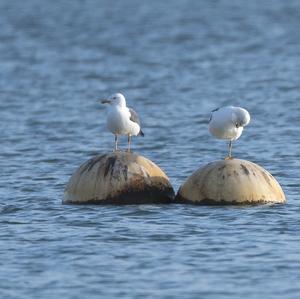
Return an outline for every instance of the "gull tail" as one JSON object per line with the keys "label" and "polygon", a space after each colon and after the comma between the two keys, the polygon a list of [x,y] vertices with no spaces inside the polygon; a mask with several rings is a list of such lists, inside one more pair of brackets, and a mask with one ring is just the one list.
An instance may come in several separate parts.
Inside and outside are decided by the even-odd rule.
{"label": "gull tail", "polygon": [[142,136],[143,138],[144,136],[144,134],[142,130],[141,129],[138,135]]}

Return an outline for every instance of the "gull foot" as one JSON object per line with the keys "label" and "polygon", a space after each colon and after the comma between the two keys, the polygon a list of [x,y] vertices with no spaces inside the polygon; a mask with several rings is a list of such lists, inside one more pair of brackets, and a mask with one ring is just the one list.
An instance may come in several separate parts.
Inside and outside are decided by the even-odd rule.
{"label": "gull foot", "polygon": [[225,160],[230,160],[235,159],[231,156],[228,156],[223,159]]}

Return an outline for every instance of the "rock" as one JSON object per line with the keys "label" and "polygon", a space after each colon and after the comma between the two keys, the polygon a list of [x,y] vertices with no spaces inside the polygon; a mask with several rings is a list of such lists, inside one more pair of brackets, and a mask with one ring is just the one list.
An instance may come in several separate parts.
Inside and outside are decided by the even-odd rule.
{"label": "rock", "polygon": [[210,163],[201,168],[191,175],[180,188],[174,201],[182,203],[190,203],[206,205],[211,204],[248,204],[271,203],[284,203],[286,199],[281,187],[274,177],[267,171],[258,165],[245,160],[235,159],[228,159]]}
{"label": "rock", "polygon": [[130,153],[124,152],[115,152],[97,156],[89,160],[80,166],[71,177],[67,185],[65,190],[63,203],[84,204],[134,204],[157,203],[170,203],[174,197],[174,191],[165,173],[155,164],[144,157]]}

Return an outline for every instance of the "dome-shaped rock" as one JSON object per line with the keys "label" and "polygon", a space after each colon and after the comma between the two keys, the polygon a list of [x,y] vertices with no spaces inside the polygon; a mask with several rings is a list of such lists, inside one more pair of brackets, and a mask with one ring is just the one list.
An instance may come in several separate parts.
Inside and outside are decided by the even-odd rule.
{"label": "dome-shaped rock", "polygon": [[63,203],[86,204],[90,203],[99,204],[133,204],[156,203],[170,203],[174,197],[174,191],[165,173],[155,164],[144,157],[130,153],[124,152],[114,152],[97,156],[89,160],[80,166],[71,177],[67,185],[65,190]]}
{"label": "dome-shaped rock", "polygon": [[267,171],[258,165],[249,161],[237,159],[227,159],[210,163],[201,168],[191,175],[180,188],[176,197],[176,202],[184,203],[205,204],[247,204],[270,203],[285,203],[285,196],[279,184],[273,176]]}

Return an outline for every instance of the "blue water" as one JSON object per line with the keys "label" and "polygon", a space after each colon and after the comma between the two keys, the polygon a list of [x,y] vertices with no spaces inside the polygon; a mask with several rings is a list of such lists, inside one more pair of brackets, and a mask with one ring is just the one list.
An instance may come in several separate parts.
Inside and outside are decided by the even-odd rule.
{"label": "blue water", "polygon": [[[1,0],[0,5],[0,117],[1,121],[0,182],[0,298],[243,298],[300,298],[300,209],[299,204],[300,180],[300,101],[300,2],[296,0],[282,1],[225,1],[168,0],[164,1],[102,1],[91,0],[79,1]],[[241,105],[250,111],[253,119],[233,148],[234,156],[258,163],[272,173],[282,185],[288,201],[286,205],[247,207],[206,207],[178,205],[103,206],[82,206],[62,205],[63,191],[70,176],[79,165],[96,154],[113,150],[113,136],[105,129],[105,109],[96,101],[118,91],[124,93],[128,101],[141,115],[145,137],[133,139],[133,150],[151,159],[165,170],[176,191],[188,175],[205,163],[224,157],[227,149],[225,142],[212,139],[207,130],[207,123],[211,109],[228,104]],[[126,137],[120,145],[126,148]]]}

